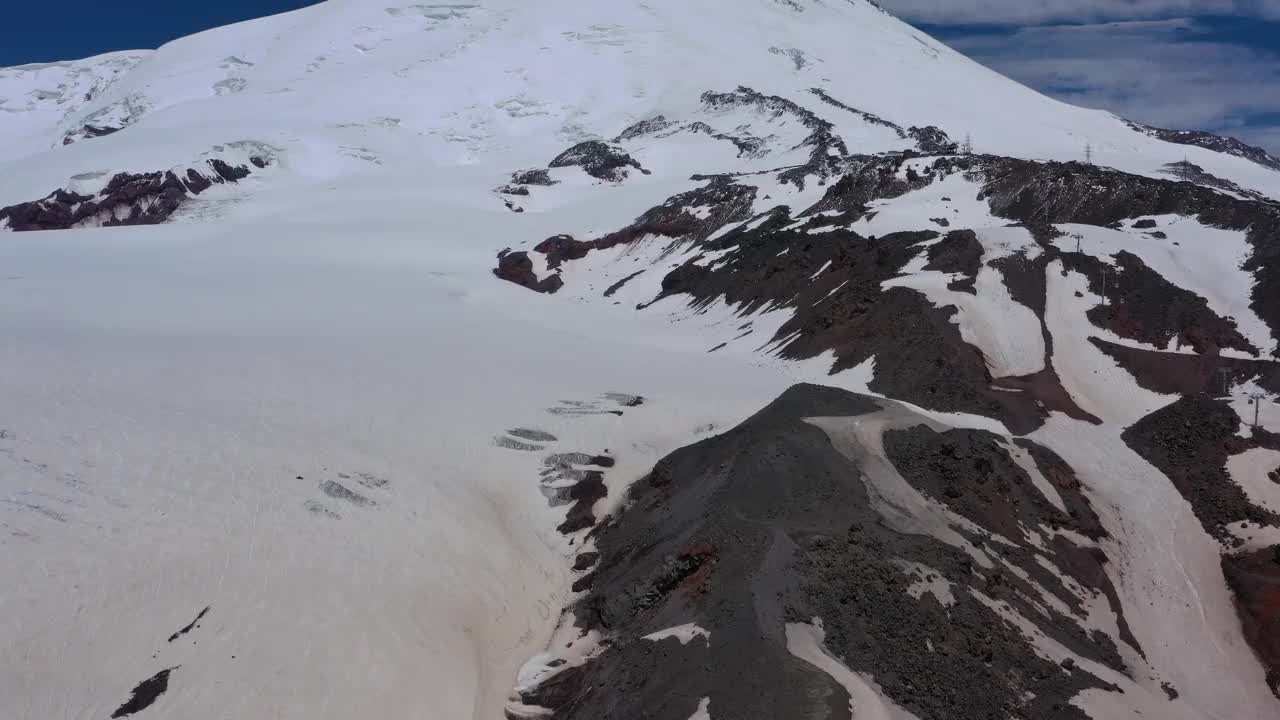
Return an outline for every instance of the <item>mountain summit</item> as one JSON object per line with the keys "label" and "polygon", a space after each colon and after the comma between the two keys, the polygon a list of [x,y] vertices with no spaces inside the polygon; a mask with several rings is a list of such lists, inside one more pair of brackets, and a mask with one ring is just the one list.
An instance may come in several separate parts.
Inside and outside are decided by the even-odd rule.
{"label": "mountain summit", "polygon": [[1051,100],[978,65],[863,0],[488,2],[449,5],[336,0],[199,34],[156,49],[0,70],[0,579],[5,581],[1,693],[15,717],[600,718],[994,718],[1263,720],[1280,713],[1280,363],[1280,175],[1267,156],[1226,138],[1161,130]]}
{"label": "mountain summit", "polygon": [[[619,1],[588,5],[558,0],[534,4],[496,0],[475,4],[431,5],[332,0],[302,10],[204,32],[151,51],[117,53],[70,63],[9,68],[0,77],[2,158],[29,183],[60,184],[69,175],[107,162],[135,172],[186,162],[217,145],[249,140],[291,150],[303,178],[349,171],[368,162],[319,148],[359,146],[396,168],[495,162],[542,163],[568,142],[613,137],[620,129],[653,116],[683,117],[699,110],[704,92],[730,92],[741,86],[799,102],[819,89],[831,98],[903,128],[935,126],[959,141],[967,136],[981,152],[1049,160],[1082,160],[1086,143],[1092,145],[1097,163],[1140,174],[1153,174],[1185,153],[1107,113],[1080,109],[1050,100],[976,64],[863,0]],[[904,146],[888,128],[824,104],[815,111],[835,124],[855,152]],[[1195,150],[1188,160],[1251,189],[1275,194],[1275,176],[1244,159]],[[0,200],[19,198],[23,189],[6,186]]]}

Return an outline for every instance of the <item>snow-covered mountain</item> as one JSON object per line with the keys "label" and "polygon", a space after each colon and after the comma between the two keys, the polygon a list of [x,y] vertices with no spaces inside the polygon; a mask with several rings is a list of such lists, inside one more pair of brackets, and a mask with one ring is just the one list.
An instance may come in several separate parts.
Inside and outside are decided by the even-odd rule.
{"label": "snow-covered mountain", "polygon": [[1132,123],[1136,129],[1166,141],[1178,144],[1203,147],[1214,151],[1238,156],[1280,172],[1280,160],[1262,148],[1249,145],[1235,138],[1224,137],[1201,131],[1172,130]]}
{"label": "snow-covered mountain", "polygon": [[977,65],[863,0],[480,1],[464,6],[333,0],[303,10],[209,31],[151,50],[0,71],[0,290],[0,632],[6,717],[605,718],[1274,718],[1280,710],[1280,479],[1280,173],[1225,140],[1189,143],[1105,113],[1060,104]]}

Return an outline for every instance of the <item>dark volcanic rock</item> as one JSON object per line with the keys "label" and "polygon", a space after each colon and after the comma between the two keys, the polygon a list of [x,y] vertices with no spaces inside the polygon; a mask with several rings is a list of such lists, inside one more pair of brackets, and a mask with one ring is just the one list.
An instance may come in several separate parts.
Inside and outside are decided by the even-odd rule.
{"label": "dark volcanic rock", "polygon": [[545,278],[539,279],[533,271],[533,264],[526,252],[505,252],[499,255],[498,266],[492,271],[499,278],[541,293],[553,294],[563,287],[563,279],[557,274],[552,274]]}
{"label": "dark volcanic rock", "polygon": [[577,572],[584,572],[590,569],[598,560],[600,554],[593,552],[584,552],[576,556],[573,570]]}
{"label": "dark volcanic rock", "polygon": [[957,153],[959,146],[943,131],[935,126],[913,127],[908,128],[907,134],[916,141],[917,147],[921,153],[935,155],[948,155]]}
{"label": "dark volcanic rock", "polygon": [[186,188],[172,171],[141,174],[118,173],[97,196],[87,197],[59,190],[42,200],[24,203],[0,209],[0,220],[7,220],[9,228],[16,231],[67,229],[97,217],[103,226],[156,224],[162,222],[178,208],[187,197]]}
{"label": "dark volcanic rock", "polygon": [[210,175],[205,175],[192,168],[185,173],[185,179],[170,171],[137,174],[120,172],[112,177],[102,191],[92,196],[81,195],[59,189],[43,199],[0,208],[0,222],[6,222],[9,229],[16,231],[52,230],[67,229],[96,222],[104,226],[143,225],[164,223],[191,195],[197,195],[216,183],[235,182],[251,174],[246,166],[232,166],[219,159],[207,161]]}
{"label": "dark volcanic rock", "polygon": [[206,607],[200,611],[194,620],[190,623],[171,635],[168,639],[169,644],[192,631],[211,609],[210,605]]}
{"label": "dark volcanic rock", "polygon": [[15,231],[23,231],[70,228],[76,223],[90,216],[97,210],[96,203],[89,204],[93,198],[58,189],[43,200],[18,204],[0,209],[0,221],[6,221],[9,228]]}
{"label": "dark volcanic rock", "polygon": [[547,266],[552,269],[559,267],[565,260],[576,260],[585,257],[593,247],[590,243],[576,240],[568,235],[559,235],[547,239],[535,246],[534,251],[547,255]]}
{"label": "dark volcanic rock", "polygon": [[[1147,266],[1139,257],[1125,250],[1114,255],[1117,266],[1114,272],[1108,272],[1107,292],[1109,303],[1095,307],[1088,312],[1088,317],[1095,325],[1110,330],[1118,335],[1163,348],[1176,339],[1178,345],[1192,347],[1199,353],[1216,353],[1219,348],[1229,348],[1257,354],[1258,350],[1239,333],[1234,321],[1223,319],[1211,310],[1204,298],[1172,284]],[[1098,271],[1086,272],[1087,276],[1098,278]]]}
{"label": "dark volcanic rock", "polygon": [[[756,189],[726,177],[714,177],[705,187],[675,196],[624,229],[587,242],[560,235],[537,246],[553,268],[589,252],[653,236],[671,238],[671,248],[688,243],[720,256],[714,265],[702,265],[700,254],[666,272],[658,299],[681,295],[697,310],[721,300],[746,315],[766,308],[791,308],[793,315],[774,336],[776,354],[793,359],[811,359],[832,350],[836,357],[833,374],[877,357],[873,389],[929,408],[997,417],[1020,433],[1035,429],[1049,410],[1059,410],[1082,419],[1094,420],[1074,405],[1051,369],[1014,387],[1014,381],[1001,381],[1005,390],[996,389],[980,352],[964,341],[952,320],[955,307],[935,307],[918,291],[903,288],[881,289],[908,261],[924,251],[919,243],[938,237],[933,231],[899,233],[872,239],[844,229],[813,231],[842,219],[812,215],[820,211],[841,213],[845,223],[863,215],[869,202],[930,185],[937,177],[932,173],[905,180],[896,174],[901,158],[857,158],[852,170],[829,188],[820,202],[805,212],[810,218],[797,227],[788,207],[779,207],[750,223],[709,238],[730,223],[749,220]],[[931,250],[931,266],[976,277],[982,250],[973,232],[959,231]],[[526,257],[505,257],[498,274],[527,287],[536,282]],[[1043,314],[1043,275],[1041,271],[1038,314]],[[967,289],[970,283],[960,279],[955,289]]]}
{"label": "dark volcanic rock", "polygon": [[[870,124],[882,126],[894,130],[899,137],[905,139],[909,134],[898,125],[873,114],[849,106],[837,100],[820,88],[811,88],[810,92],[826,103],[856,115]],[[926,129],[937,129],[930,126]],[[918,127],[912,130],[920,130]]]}
{"label": "dark volcanic rock", "polygon": [[1128,174],[1083,163],[1041,162],[1009,158],[982,157],[957,159],[956,167],[970,167],[984,178],[983,195],[996,215],[1027,223],[1075,223],[1105,226],[1144,216],[1174,214],[1197,216],[1206,224],[1238,230],[1248,229],[1247,218],[1277,210],[1273,207],[1260,207],[1255,202],[1228,197],[1188,182],[1176,182]]}
{"label": "dark volcanic rock", "polygon": [[593,507],[597,501],[607,496],[607,489],[605,485],[603,473],[598,471],[587,471],[581,480],[571,488],[568,494],[568,498],[573,504],[568,512],[565,520],[557,529],[560,533],[569,534],[592,527],[596,522]]}
{"label": "dark volcanic rock", "polygon": [[1272,360],[1251,360],[1223,356],[1216,353],[1190,354],[1159,352],[1112,343],[1098,338],[1090,338],[1091,342],[1132,375],[1141,387],[1162,394],[1194,395],[1205,392],[1212,396],[1223,396],[1230,385],[1240,384],[1252,380],[1265,389],[1280,394],[1280,364]]}
{"label": "dark volcanic rock", "polygon": [[1222,563],[1224,575],[1237,600],[1236,607],[1244,629],[1244,635],[1267,669],[1267,681],[1273,693],[1280,699],[1280,545],[1241,556],[1224,556]]}
{"label": "dark volcanic rock", "polygon": [[615,138],[613,142],[622,142],[640,137],[659,133],[677,126],[677,122],[668,120],[663,114],[650,119],[640,121],[627,128]]}
{"label": "dark volcanic rock", "polygon": [[[1026,472],[1012,460],[1007,448],[996,435],[986,431],[956,430],[940,433],[921,425],[908,429],[888,431],[884,440],[885,452],[905,478],[916,488],[947,504],[951,509],[989,531],[1016,542],[1024,536],[1024,528],[1038,527],[1065,528],[1084,534],[1097,534],[1101,529],[1100,523],[1090,509],[1084,518],[1074,518],[1056,508],[1035,488]],[[1056,483],[1060,495],[1074,494],[1081,500],[1078,482],[1073,489],[1069,484]],[[1055,456],[1049,450],[1042,450],[1045,461]],[[1088,508],[1087,501],[1078,507]]]}
{"label": "dark volcanic rock", "polygon": [[992,390],[992,380],[980,351],[964,341],[952,319],[955,307],[936,308],[918,291],[899,287],[885,290],[880,286],[921,250],[918,243],[937,237],[933,232],[899,233],[871,240],[842,229],[820,236],[785,228],[790,218],[784,215],[748,232],[732,231],[709,245],[708,250],[732,249],[711,268],[688,265],[670,271],[663,295],[686,294],[696,309],[721,300],[747,314],[769,307],[793,309],[794,314],[775,334],[776,354],[789,359],[811,359],[832,350],[837,358],[831,373],[848,369],[876,357],[876,370],[871,389],[930,408],[996,417],[1022,432],[1037,428],[1045,412],[1027,395]]}
{"label": "dark volcanic rock", "polygon": [[185,180],[185,185],[189,192],[193,194],[199,194],[211,187],[215,183],[193,169],[188,169]]}
{"label": "dark volcanic rock", "polygon": [[[992,261],[991,266],[1001,273],[1012,297],[1018,302],[1034,311],[1040,320],[1042,337],[1046,350],[1044,371],[1025,377],[1006,377],[993,382],[992,386],[1020,392],[1030,401],[1049,411],[1058,411],[1074,418],[1096,423],[1101,421],[1080,408],[1063,386],[1053,363],[1054,341],[1044,320],[1047,301],[1046,268],[1052,259],[1059,257],[1059,253],[1050,241],[1060,234],[1049,225],[1027,226],[1028,231],[1041,247],[1041,252],[1033,261],[1021,252]],[[948,242],[955,248],[958,239],[965,239],[964,264],[948,263],[948,271],[977,275],[977,267],[969,257],[982,251],[974,238],[971,243],[965,236],[952,233]],[[957,282],[949,286],[955,290],[965,290],[971,283]],[[944,248],[938,248],[936,252],[947,254]]]}
{"label": "dark volcanic rock", "polygon": [[1017,446],[1028,452],[1037,467],[1047,480],[1059,493],[1070,519],[1069,527],[1094,541],[1107,537],[1100,521],[1082,492],[1082,484],[1069,464],[1050,449],[1024,438],[1019,438],[1014,442]]}
{"label": "dark volcanic rock", "polygon": [[[1277,331],[1280,318],[1280,206],[1232,197],[1191,183],[1134,176],[1080,163],[1045,163],[987,156],[937,157],[926,167],[904,169],[904,157],[844,156],[841,176],[811,208],[779,206],[752,218],[756,191],[749,177],[706,176],[707,186],[671,198],[623,229],[589,241],[557,236],[539,246],[553,269],[593,251],[654,236],[669,239],[664,251],[691,258],[664,271],[660,294],[650,303],[680,295],[697,312],[722,301],[744,315],[767,309],[789,311],[792,316],[763,349],[789,359],[803,360],[834,353],[833,374],[876,358],[872,389],[931,409],[978,414],[999,419],[1017,433],[1030,432],[1053,410],[1090,422],[1100,422],[1081,409],[1063,387],[1053,363],[1053,341],[1043,320],[1046,306],[1045,273],[1053,261],[1086,277],[1093,292],[1102,296],[1105,272],[1107,302],[1087,313],[1092,323],[1124,337],[1163,347],[1174,341],[1216,358],[1223,347],[1257,353],[1230,319],[1217,316],[1204,299],[1167,281],[1132,253],[1117,253],[1114,267],[1088,254],[1059,251],[1051,242],[1059,233],[1051,223],[1064,222],[1114,226],[1146,216],[1174,214],[1193,216],[1206,225],[1242,231],[1254,248],[1246,266],[1258,277],[1251,307]],[[871,214],[872,202],[903,196],[959,171],[982,184],[981,194],[995,214],[1023,224],[1043,250],[1031,260],[1019,253],[994,261],[1015,299],[1038,314],[1047,351],[1044,371],[1022,378],[992,378],[980,353],[959,335],[952,306],[935,307],[919,292],[901,287],[884,290],[882,284],[925,249],[919,245],[938,236],[933,231],[901,232],[878,238],[864,237],[846,228]],[[928,268],[958,274],[952,290],[972,292],[983,250],[972,233],[951,234],[928,249]],[[804,117],[802,108],[741,88],[738,93],[708,96],[710,106],[752,107],[760,111]],[[822,146],[830,127],[815,121],[810,139]],[[512,280],[532,284],[510,257]],[[751,225],[725,226],[751,219]]]}
{"label": "dark volcanic rock", "polygon": [[974,286],[977,275],[982,265],[983,248],[973,230],[960,230],[948,233],[943,239],[928,248],[929,261],[925,269],[946,273],[963,275],[966,279],[950,282],[948,289],[976,294]]}
{"label": "dark volcanic rock", "polygon": [[1256,277],[1250,307],[1268,324],[1274,337],[1280,339],[1280,231],[1280,206],[1268,201],[1235,198],[1189,182],[1175,182],[1127,174],[1082,163],[1043,163],[1018,159],[982,157],[957,159],[954,166],[967,168],[984,180],[983,195],[996,215],[1034,226],[1049,223],[1076,223],[1106,226],[1135,218],[1154,215],[1177,214],[1195,217],[1206,225],[1243,232],[1253,251],[1242,267]]}
{"label": "dark volcanic rock", "polygon": [[[969,554],[924,534],[895,532],[876,509],[863,468],[835,445],[837,439],[805,418],[843,418],[881,412],[876,400],[828,388],[797,385],[755,416],[729,432],[676,451],[658,463],[650,480],[633,485],[628,510],[594,532],[599,555],[582,597],[571,608],[580,628],[604,634],[601,651],[579,667],[567,666],[521,695],[525,705],[545,707],[554,720],[616,718],[687,720],[708,697],[714,718],[851,718],[849,694],[831,676],[793,654],[788,637],[821,619],[825,650],[852,671],[873,679],[887,697],[922,720],[1022,717],[1084,720],[1085,715],[1068,701],[1083,689],[1111,687],[1079,666],[1068,669],[1040,658],[1028,639],[979,597],[1015,598],[1022,587],[976,565]],[[1087,656],[1114,663],[1113,647],[1072,630],[1074,622],[1056,615],[1025,615],[1050,636],[1066,638]],[[645,635],[691,622],[709,633],[709,639],[647,641]],[[1029,572],[1035,556],[1001,556]],[[918,587],[930,584],[944,588],[948,598]]]}
{"label": "dark volcanic rock", "polygon": [[1269,198],[1258,192],[1245,188],[1234,182],[1214,175],[1197,165],[1184,160],[1179,162],[1169,163],[1164,166],[1163,172],[1181,180],[1219,189],[1229,193],[1264,202],[1273,202]]}
{"label": "dark volcanic rock", "polygon": [[629,282],[645,272],[644,270],[640,270],[616,282],[604,291],[603,296],[608,298],[613,296]]}
{"label": "dark volcanic rock", "polygon": [[[953,429],[942,434],[920,425],[909,429],[891,430],[883,436],[886,455],[909,483],[993,535],[1018,545],[1017,550],[1004,545],[997,546],[1004,555],[1016,558],[1034,580],[1078,613],[1082,610],[1079,598],[1072,594],[1055,575],[1034,561],[1038,545],[1026,536],[1025,528],[1068,529],[1096,540],[1106,536],[1100,521],[1082,492],[1081,487],[1069,465],[1049,449],[1027,440],[1020,440],[1017,445],[1028,452],[1062,500],[1066,510],[1059,510],[1035,487],[1024,470],[1014,462],[1007,445],[991,432]],[[1136,649],[1140,649],[1128,628],[1117,592],[1102,567],[1107,558],[1095,549],[1075,546],[1055,538],[1059,572],[1107,597],[1120,622],[1122,638]],[[1123,673],[1124,665],[1115,646],[1108,638],[1093,638],[1063,617],[1047,632],[1082,656],[1089,656]],[[1024,602],[1036,592],[1017,576],[1001,577],[998,584],[1018,591],[1007,596],[999,587],[987,590],[1030,615],[1040,611]]]}
{"label": "dark volcanic rock", "polygon": [[366,497],[347,488],[343,485],[333,480],[326,480],[321,483],[319,487],[321,491],[330,497],[350,503],[359,507],[368,507],[376,504]]}
{"label": "dark volcanic rock", "polygon": [[[652,208],[626,228],[590,241],[581,241],[566,235],[553,236],[536,245],[533,251],[547,255],[548,268],[558,269],[564,262],[579,259],[594,250],[601,250],[637,241],[651,235],[686,241],[698,241],[708,237],[727,224],[748,220],[756,188],[737,184],[727,178],[715,178],[704,187],[674,196],[661,206]],[[564,285],[558,274],[538,281],[532,270],[532,263],[526,252],[505,252],[499,255],[499,265],[493,272],[500,278],[540,292],[554,292]],[[606,296],[611,296],[639,272],[609,287]],[[711,208],[710,212],[701,218],[690,211],[697,208]]]}
{"label": "dark volcanic rock", "polygon": [[1262,148],[1249,145],[1235,138],[1221,136],[1201,131],[1171,130],[1125,121],[1129,126],[1138,131],[1171,143],[1196,146],[1222,153],[1244,158],[1270,169],[1280,171],[1280,158],[1273,156]]}
{"label": "dark volcanic rock", "polygon": [[845,173],[826,192],[821,200],[801,214],[810,215],[821,212],[837,211],[851,214],[850,221],[866,213],[868,204],[874,200],[896,198],[929,185],[935,180],[932,175],[909,177],[905,180],[899,177],[897,172],[903,162],[903,158],[884,158],[860,156],[848,159]]}
{"label": "dark volcanic rock", "polygon": [[715,139],[727,141],[731,143],[737,148],[739,157],[756,158],[763,157],[767,152],[765,139],[745,134],[736,135],[718,132],[710,126],[702,122],[694,122],[685,129],[692,132],[705,134]]}
{"label": "dark volcanic rock", "polygon": [[612,182],[618,182],[627,178],[629,173],[628,168],[634,168],[644,174],[650,174],[640,164],[623,150],[599,141],[587,141],[574,146],[556,157],[550,164],[551,168],[578,166],[590,175],[599,179]]}
{"label": "dark volcanic rock", "polygon": [[232,166],[220,159],[213,159],[208,161],[209,165],[217,175],[225,182],[235,182],[248,176],[250,172],[247,167],[241,166]]}
{"label": "dark volcanic rock", "polygon": [[[1194,394],[1210,388],[1210,380],[1218,368],[1230,368],[1230,379],[1241,382],[1260,375],[1264,387],[1280,386],[1280,377],[1274,377],[1274,362],[1238,360],[1220,357],[1218,350],[1222,345],[1251,351],[1253,347],[1239,335],[1233,323],[1211,312],[1203,298],[1171,284],[1142,263],[1137,257],[1123,251],[1115,256],[1123,271],[1118,274],[1093,256],[1061,252],[1050,242],[1063,234],[1045,223],[1026,226],[1043,250],[1033,261],[1022,254],[1008,256],[991,263],[1001,272],[1013,298],[1034,310],[1042,319],[1042,332],[1048,351],[1046,377],[1000,380],[999,385],[1037,393],[1038,400],[1073,417],[1088,419],[1063,390],[1052,365],[1053,339],[1043,321],[1046,303],[1045,273],[1050,262],[1061,261],[1065,269],[1077,271],[1087,277],[1092,291],[1101,294],[1101,272],[1108,272],[1110,304],[1093,308],[1086,316],[1096,325],[1137,340],[1164,345],[1174,339],[1201,352],[1194,355],[1153,352],[1114,344],[1092,337],[1091,341],[1134,375],[1141,386],[1162,393]],[[1216,375],[1217,388],[1223,379]]]}
{"label": "dark volcanic rock", "polygon": [[115,719],[128,717],[148,708],[162,695],[168,690],[169,679],[172,672],[181,666],[165,669],[140,683],[134,688],[129,699],[112,713],[111,718]]}
{"label": "dark volcanic rock", "polygon": [[819,117],[811,111],[785,98],[760,93],[748,87],[740,86],[736,91],[727,93],[706,92],[701,96],[704,105],[713,110],[737,108],[750,108],[757,112],[776,117],[788,114],[812,132],[797,146],[810,148],[810,158],[804,165],[784,171],[778,175],[779,180],[803,188],[809,175],[814,175],[820,183],[840,172],[843,157],[848,155],[848,149],[843,140],[835,133],[833,124]]}
{"label": "dark volcanic rock", "polygon": [[1185,397],[1149,415],[1125,431],[1122,437],[1129,446],[1168,477],[1189,504],[1206,531],[1223,542],[1228,542],[1231,536],[1226,526],[1239,521],[1261,524],[1280,524],[1280,515],[1253,504],[1240,486],[1232,480],[1226,469],[1227,458],[1257,445],[1257,440],[1247,440],[1237,435],[1240,423],[1237,413],[1224,402],[1201,395]]}
{"label": "dark volcanic rock", "polygon": [[92,139],[106,136],[118,132],[124,128],[108,126],[97,126],[90,124],[85,124],[80,128],[79,132],[72,132],[65,136],[63,140],[63,145],[68,145],[73,143],[80,138],[87,139]]}
{"label": "dark volcanic rock", "polygon": [[533,169],[524,171],[517,172],[512,175],[511,184],[516,185],[552,186],[559,182],[552,179],[547,169]]}

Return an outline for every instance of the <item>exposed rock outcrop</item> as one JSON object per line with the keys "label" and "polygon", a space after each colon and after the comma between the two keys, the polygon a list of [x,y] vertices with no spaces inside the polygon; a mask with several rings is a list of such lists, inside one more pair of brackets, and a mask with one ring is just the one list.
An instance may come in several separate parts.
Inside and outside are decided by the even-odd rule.
{"label": "exposed rock outcrop", "polygon": [[1194,217],[1206,225],[1243,232],[1253,252],[1242,266],[1256,277],[1250,308],[1270,326],[1273,338],[1280,340],[1280,231],[1280,206],[1269,202],[1233,197],[1190,182],[1176,182],[1127,174],[1082,163],[1045,163],[1007,158],[976,157],[959,159],[956,166],[970,170],[984,181],[983,195],[996,215],[1029,224],[1076,223],[1109,226],[1129,219],[1171,214]]}
{"label": "exposed rock outcrop", "polygon": [[1280,699],[1280,545],[1241,555],[1231,555],[1223,558],[1222,566],[1228,584],[1237,598],[1237,610],[1242,622],[1246,638],[1267,668],[1267,681],[1273,693]]}
{"label": "exposed rock outcrop", "polygon": [[1280,515],[1254,504],[1240,486],[1233,481],[1226,468],[1227,458],[1253,447],[1272,445],[1263,435],[1248,439],[1239,436],[1240,420],[1235,411],[1224,402],[1201,396],[1186,396],[1146,417],[1125,431],[1122,437],[1127,444],[1170,479],[1190,505],[1206,531],[1224,543],[1234,542],[1227,525],[1242,521],[1258,524],[1280,524]]}
{"label": "exposed rock outcrop", "polygon": [[935,126],[913,127],[908,128],[907,134],[915,141],[920,152],[927,154],[935,154],[944,155],[955,154],[960,146],[943,131]]}
{"label": "exposed rock outcrop", "polygon": [[1217,152],[1237,156],[1271,169],[1280,171],[1280,159],[1272,155],[1262,148],[1247,144],[1235,138],[1221,136],[1202,131],[1172,130],[1126,121],[1129,126],[1135,130],[1171,143],[1201,147]]}
{"label": "exposed rock outcrop", "polygon": [[552,294],[558,291],[564,284],[559,274],[553,273],[544,278],[539,278],[533,268],[533,263],[526,252],[516,252],[504,251],[498,255],[498,264],[494,271],[495,276],[501,279],[541,293]]}
{"label": "exposed rock outcrop", "polygon": [[[1069,701],[1085,688],[1116,689],[1109,681],[1075,663],[1051,663],[1003,614],[1012,611],[1080,656],[1122,675],[1123,665],[1109,636],[1084,633],[1071,617],[1033,607],[1046,592],[1069,606],[1080,602],[1079,588],[1109,587],[1102,554],[1059,539],[1052,548],[1032,552],[1022,545],[1021,528],[1074,521],[1050,507],[997,439],[977,433],[934,433],[923,419],[890,403],[818,386],[796,386],[755,416],[725,434],[674,452],[632,488],[626,512],[592,531],[595,548],[571,614],[581,631],[599,633],[601,649],[583,661],[557,664],[542,681],[520,692],[524,709],[544,709],[555,720],[610,717],[688,720],[704,701],[721,717],[852,717],[849,693],[835,676],[813,664],[805,649],[812,641],[838,665],[866,679],[891,704],[919,719],[1034,717],[1082,720],[1087,716]],[[898,473],[941,505],[887,508],[881,494]],[[976,493],[964,508],[920,474],[920,465],[942,472],[961,493]],[[850,419],[885,430],[891,464],[877,464],[877,437],[852,432]],[[980,496],[1008,506],[1008,523],[982,510]],[[1087,502],[1065,484],[1060,490],[1087,512]],[[952,510],[978,523],[963,531],[959,520]],[[997,540],[997,529],[1014,539],[1014,546]],[[910,444],[911,464],[899,465]]]}
{"label": "exposed rock outcrop", "polygon": [[587,141],[571,147],[551,161],[550,168],[579,166],[585,172],[595,178],[611,182],[619,182],[629,177],[629,169],[635,169],[644,174],[650,174],[637,161],[620,148],[598,141]]}
{"label": "exposed rock outcrop", "polygon": [[736,91],[725,93],[707,92],[702,95],[703,104],[711,110],[720,110],[746,107],[763,114],[791,116],[811,132],[798,146],[811,149],[809,159],[804,165],[782,171],[778,176],[780,181],[803,187],[811,174],[821,183],[840,172],[842,168],[842,158],[848,155],[848,149],[844,141],[835,133],[833,125],[802,106],[782,97],[762,94],[748,87],[740,86]]}
{"label": "exposed rock outcrop", "polygon": [[[0,208],[0,226],[14,231],[59,230],[91,225],[111,226],[156,224],[164,222],[191,196],[198,195],[216,184],[235,183],[251,174],[248,166],[233,166],[221,159],[210,159],[200,169],[190,168],[181,176],[174,171],[142,173],[116,173],[97,194],[85,195],[59,189],[42,199]],[[252,164],[260,168],[268,166],[266,158],[254,156]]]}
{"label": "exposed rock outcrop", "polygon": [[119,131],[124,128],[119,127],[105,126],[97,126],[90,124],[84,124],[77,132],[68,134],[63,140],[63,145],[68,145],[74,143],[78,138],[91,139],[101,137],[112,134]]}

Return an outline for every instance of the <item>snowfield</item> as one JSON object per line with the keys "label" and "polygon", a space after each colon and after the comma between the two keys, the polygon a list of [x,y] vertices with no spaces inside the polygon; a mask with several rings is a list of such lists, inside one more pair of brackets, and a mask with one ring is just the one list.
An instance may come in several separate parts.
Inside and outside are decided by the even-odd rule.
{"label": "snowfield", "polygon": [[[514,216],[500,208],[462,213],[442,206],[456,220],[423,233],[415,212],[388,218],[371,238],[357,222],[231,222],[6,236],[0,248],[0,354],[2,525],[0,575],[7,583],[0,634],[7,649],[1,693],[14,718],[109,716],[137,683],[164,668],[178,667],[156,709],[167,716],[349,717],[359,711],[401,717],[498,717],[520,665],[543,648],[567,599],[569,543],[553,529],[561,521],[537,488],[541,455],[494,446],[493,439],[512,428],[531,428],[557,437],[550,450],[614,454],[613,477],[633,477],[689,438],[738,421],[789,384],[786,377],[725,357],[681,350],[680,325],[631,325],[615,310],[538,297],[489,277],[492,246],[456,242],[463,232],[515,233]],[[646,404],[615,417],[608,392],[642,394]],[[556,414],[563,401],[598,404],[605,415]],[[172,644],[165,639],[210,607],[200,626]],[[660,329],[674,331],[666,350]]]}
{"label": "snowfield", "polygon": [[[574,141],[613,137],[633,123],[662,115],[674,120],[704,119],[719,132],[733,132],[740,119],[702,111],[703,92],[731,92],[740,85],[802,103],[843,133],[854,152],[901,149],[898,137],[848,111],[816,100],[809,90],[819,87],[840,103],[899,125],[936,125],[956,139],[970,135],[977,151],[1038,159],[1078,160],[1091,142],[1097,164],[1160,178],[1164,164],[1185,158],[1214,174],[1273,196],[1280,193],[1280,174],[1233,156],[1161,141],[1132,129],[1112,114],[1068,106],[1017,85],[921,34],[865,1],[835,3],[758,1],[749,3],[609,2],[587,6],[565,0],[537,5],[507,0],[452,6],[430,6],[390,0],[332,0],[302,10],[208,31],[170,43],[155,51],[111,55],[47,69],[9,69],[0,78],[0,107],[17,111],[1,115],[0,133],[26,156],[8,158],[0,205],[32,199],[91,169],[151,170],[188,161],[215,145],[247,139],[285,148],[293,172],[316,179],[345,177],[392,165],[413,169],[487,163],[507,168],[541,166]],[[105,114],[120,132],[63,147],[65,134]],[[796,124],[780,118],[752,129],[759,138],[778,134],[777,150],[792,148]],[[576,83],[564,83],[563,68],[588,69]],[[99,89],[85,102],[75,83],[90,83]],[[730,145],[704,137],[692,141],[706,148]],[[764,170],[784,163],[743,160]],[[733,63],[709,62],[714,57],[733,57]],[[842,66],[875,71],[842,72]]]}
{"label": "snowfield", "polygon": [[1241,267],[1251,254],[1243,233],[1206,226],[1196,220],[1175,215],[1147,218],[1164,237],[1159,237],[1134,229],[1114,230],[1092,226],[1063,224],[1060,228],[1066,235],[1055,239],[1054,244],[1065,252],[1073,252],[1078,235],[1081,251],[1096,256],[1113,265],[1112,256],[1121,250],[1131,252],[1169,281],[1206,299],[1210,307],[1221,316],[1234,319],[1244,337],[1265,355],[1270,355],[1277,346],[1267,326],[1250,307],[1250,296],[1254,283],[1252,275]]}
{"label": "snowfield", "polygon": [[1039,320],[1031,309],[1013,299],[999,271],[988,265],[991,261],[1008,254],[1006,238],[1010,238],[1021,247],[1029,237],[1025,229],[1017,228],[1011,232],[1001,232],[1003,228],[992,228],[979,233],[979,242],[983,244],[982,266],[976,278],[974,294],[949,290],[948,285],[957,279],[950,274],[922,270],[885,282],[884,288],[905,287],[918,290],[939,307],[951,305],[958,309],[956,320],[965,341],[981,350],[992,377],[996,379],[1032,375],[1044,369],[1046,351]]}

